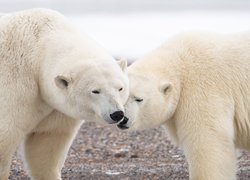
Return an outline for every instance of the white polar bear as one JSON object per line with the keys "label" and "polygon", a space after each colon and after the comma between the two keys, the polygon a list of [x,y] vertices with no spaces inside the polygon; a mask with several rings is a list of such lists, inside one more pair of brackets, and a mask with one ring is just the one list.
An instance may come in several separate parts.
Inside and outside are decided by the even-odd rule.
{"label": "white polar bear", "polygon": [[1,106],[0,113],[0,179],[4,180],[8,178],[10,164],[12,156],[18,144],[24,140],[24,148],[25,156],[31,176],[35,179],[44,180],[53,180],[60,179],[60,172],[68,150],[75,135],[83,120],[88,120],[101,122],[114,123],[122,119],[124,110],[123,105],[126,101],[128,96],[128,79],[125,71],[126,65],[126,61],[121,61],[118,63],[91,39],[80,32],[69,23],[67,19],[58,13],[51,10],[39,9],[34,9],[5,15],[0,18],[0,102]]}
{"label": "white polar bear", "polygon": [[129,116],[117,125],[122,129],[141,129],[152,128],[160,125],[164,125],[169,133],[171,138],[183,149],[189,164],[190,179],[195,180],[231,180],[236,179],[236,165],[235,148],[250,149],[250,33],[227,35],[221,35],[206,33],[185,33],[172,39],[167,43],[137,61],[128,68],[128,74],[130,82],[130,96],[125,106],[125,116]]}

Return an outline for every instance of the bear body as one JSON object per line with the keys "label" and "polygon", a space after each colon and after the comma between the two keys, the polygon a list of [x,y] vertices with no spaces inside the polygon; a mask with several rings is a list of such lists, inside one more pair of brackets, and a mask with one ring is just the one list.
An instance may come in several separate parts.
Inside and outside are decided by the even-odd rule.
{"label": "bear body", "polygon": [[120,124],[125,129],[142,129],[151,128],[162,125],[166,128],[172,140],[176,143],[183,149],[189,165],[189,175],[191,180],[220,180],[224,179],[231,180],[236,179],[236,148],[250,149],[250,37],[250,33],[241,33],[230,35],[222,35],[210,33],[193,33],[191,32],[178,35],[165,44],[136,61],[128,69],[128,73],[130,84],[130,96],[125,106],[125,110],[128,121]]}
{"label": "bear body", "polygon": [[[128,79],[124,72],[126,65],[125,61],[116,62],[111,56],[106,53],[104,49],[91,39],[77,30],[65,17],[55,11],[43,9],[33,9],[15,13],[2,15],[0,19],[0,98],[1,107],[0,112],[1,117],[0,122],[0,180],[8,179],[11,157],[19,144],[24,140],[24,149],[25,157],[32,179],[49,180],[61,179],[60,171],[62,167],[70,145],[78,129],[84,120],[100,122],[115,123],[118,119],[122,117],[123,107],[128,95]],[[111,116],[112,114],[118,112],[119,116]]]}

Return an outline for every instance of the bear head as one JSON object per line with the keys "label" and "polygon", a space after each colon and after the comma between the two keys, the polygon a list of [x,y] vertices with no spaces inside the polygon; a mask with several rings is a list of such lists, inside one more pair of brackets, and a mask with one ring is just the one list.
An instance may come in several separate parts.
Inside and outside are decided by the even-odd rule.
{"label": "bear head", "polygon": [[128,73],[130,85],[130,94],[128,99],[125,105],[125,118],[117,126],[121,129],[133,129],[133,130],[153,128],[158,126],[162,124],[166,121],[171,118],[174,113],[178,103],[179,95],[174,86],[173,82],[165,79],[161,79],[156,75],[152,75],[149,73],[145,73],[135,72],[131,69]]}
{"label": "bear head", "polygon": [[60,99],[62,105],[58,106],[58,109],[72,117],[76,118],[76,119],[93,120],[101,122],[104,120],[109,124],[116,123],[123,119],[124,115],[124,105],[127,99],[128,95],[128,80],[125,71],[127,65],[125,60],[120,60],[117,64],[105,62],[103,63],[84,63],[80,66],[79,64],[69,71],[58,75],[54,78],[54,82],[56,87],[57,98]]}

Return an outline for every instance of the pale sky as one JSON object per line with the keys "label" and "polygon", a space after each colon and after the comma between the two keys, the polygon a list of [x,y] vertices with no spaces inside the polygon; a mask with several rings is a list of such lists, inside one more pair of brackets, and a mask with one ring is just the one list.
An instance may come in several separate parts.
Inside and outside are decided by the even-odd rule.
{"label": "pale sky", "polygon": [[81,13],[98,12],[118,13],[120,12],[125,13],[130,12],[153,11],[158,11],[165,12],[163,11],[186,10],[243,10],[247,11],[250,10],[250,0],[0,0],[0,12],[7,12],[21,10],[29,8],[39,7],[50,8],[66,13],[71,13],[77,14]]}

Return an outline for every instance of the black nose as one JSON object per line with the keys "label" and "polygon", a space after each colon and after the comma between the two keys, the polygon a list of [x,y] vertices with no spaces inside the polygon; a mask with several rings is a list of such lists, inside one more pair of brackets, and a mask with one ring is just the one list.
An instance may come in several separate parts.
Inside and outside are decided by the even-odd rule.
{"label": "black nose", "polygon": [[110,115],[111,119],[115,121],[116,122],[117,122],[123,119],[124,115],[123,111],[117,111],[111,114]]}

